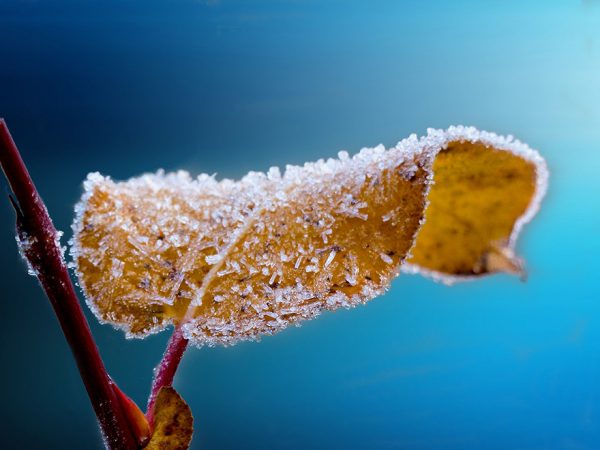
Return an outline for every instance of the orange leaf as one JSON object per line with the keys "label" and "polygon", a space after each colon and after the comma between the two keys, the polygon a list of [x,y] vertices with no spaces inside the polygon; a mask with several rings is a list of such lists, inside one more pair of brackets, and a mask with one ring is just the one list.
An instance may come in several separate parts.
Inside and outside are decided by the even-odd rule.
{"label": "orange leaf", "polygon": [[189,407],[173,387],[163,387],[159,392],[154,408],[154,429],[151,437],[148,443],[144,448],[148,450],[183,450],[188,449],[191,442],[193,431],[193,418]]}
{"label": "orange leaf", "polygon": [[545,192],[547,171],[542,157],[522,143],[470,128],[454,127],[445,131],[431,130],[422,140],[412,136],[387,151],[382,146],[363,150],[352,158],[340,151],[339,158],[287,168],[282,176],[276,168],[265,174],[252,172],[239,181],[217,180],[204,174],[193,180],[186,172],[146,175],[120,183],[93,173],[85,183],[86,192],[78,208],[72,252],[88,303],[99,318],[122,328],[131,336],[144,336],[173,324],[180,324],[186,337],[198,345],[229,344],[270,334],[327,310],[359,305],[384,292],[401,269],[451,281],[501,271],[522,272],[521,262],[513,252],[521,226],[533,217]]}

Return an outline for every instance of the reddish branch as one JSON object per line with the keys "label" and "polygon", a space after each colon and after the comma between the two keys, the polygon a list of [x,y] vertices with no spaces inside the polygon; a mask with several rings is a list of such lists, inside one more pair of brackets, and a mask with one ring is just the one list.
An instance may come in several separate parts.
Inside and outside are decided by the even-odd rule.
{"label": "reddish branch", "polygon": [[132,449],[138,448],[120,404],[113,390],[111,381],[103,363],[85,317],[83,313],[67,270],[57,237],[57,233],[45,206],[36,189],[24,163],[3,119],[0,119],[0,163],[16,199],[13,203],[17,213],[17,226],[19,238],[27,244],[23,246],[24,256],[28,259],[50,301],[65,336],[72,351],[107,444],[111,450]]}
{"label": "reddish branch", "polygon": [[161,388],[171,386],[176,372],[182,357],[188,345],[188,340],[184,337],[180,327],[176,327],[169,341],[162,360],[156,368],[153,381],[150,395],[148,401],[146,416],[151,428],[153,427],[154,413],[154,405],[159,392]]}

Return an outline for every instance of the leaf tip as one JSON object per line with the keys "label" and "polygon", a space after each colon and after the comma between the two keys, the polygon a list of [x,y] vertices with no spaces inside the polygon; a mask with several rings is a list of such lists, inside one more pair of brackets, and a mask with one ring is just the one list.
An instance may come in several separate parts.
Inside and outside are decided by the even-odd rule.
{"label": "leaf tip", "polygon": [[135,402],[128,397],[113,381],[112,386],[121,407],[129,425],[131,431],[140,446],[144,447],[150,438],[150,427],[145,415],[140,409]]}
{"label": "leaf tip", "polygon": [[513,250],[509,247],[496,244],[492,246],[489,252],[484,255],[482,267],[482,272],[493,273],[504,273],[513,274],[519,276],[522,281],[525,281],[527,276],[522,258],[518,257]]}

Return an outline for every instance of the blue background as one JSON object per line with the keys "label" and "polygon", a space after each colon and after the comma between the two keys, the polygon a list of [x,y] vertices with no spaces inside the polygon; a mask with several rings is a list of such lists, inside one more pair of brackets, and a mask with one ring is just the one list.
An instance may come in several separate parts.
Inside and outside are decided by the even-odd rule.
{"label": "blue background", "polygon": [[[193,449],[587,449],[600,447],[600,312],[598,275],[600,208],[600,3],[595,1],[274,1],[73,1],[0,0],[0,115],[5,117],[58,228],[69,231],[73,209],[86,173],[97,170],[120,179],[162,167],[238,177],[248,171],[307,161],[382,143],[389,147],[413,132],[423,134],[427,128],[463,124],[514,135],[542,151],[552,171],[550,190],[540,215],[526,229],[518,248],[528,261],[529,281],[502,275],[449,288],[412,275],[398,277],[389,293],[364,307],[329,314],[256,343],[244,343],[232,348],[189,349],[175,383],[197,418]],[[70,354],[47,301],[19,259],[13,237],[13,214],[6,200],[0,203],[0,314],[0,446],[4,449],[77,449],[102,447],[93,414]],[[111,375],[138,403],[145,404],[153,367],[160,357],[169,333],[131,342],[87,314]]]}

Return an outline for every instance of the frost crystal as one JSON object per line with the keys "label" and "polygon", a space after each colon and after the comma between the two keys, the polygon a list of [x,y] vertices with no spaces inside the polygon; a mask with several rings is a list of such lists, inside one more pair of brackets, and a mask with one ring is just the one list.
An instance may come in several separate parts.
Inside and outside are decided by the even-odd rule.
{"label": "frost crystal", "polygon": [[16,235],[15,237],[19,251],[21,257],[27,266],[27,271],[29,275],[34,276],[38,275],[37,271],[31,264],[29,259],[27,255],[30,250],[35,243],[35,238],[29,236],[22,232]]}
{"label": "frost crystal", "polygon": [[[35,277],[39,276],[38,270],[31,264],[30,257],[35,256],[30,253],[40,250],[35,250],[34,247],[37,242],[35,237],[28,234],[21,230],[15,237],[21,258],[24,260],[27,265],[28,274]],[[57,230],[54,236],[55,247],[60,253],[60,258],[63,259],[66,248],[65,246],[61,246],[61,239],[63,235],[62,231]]]}

